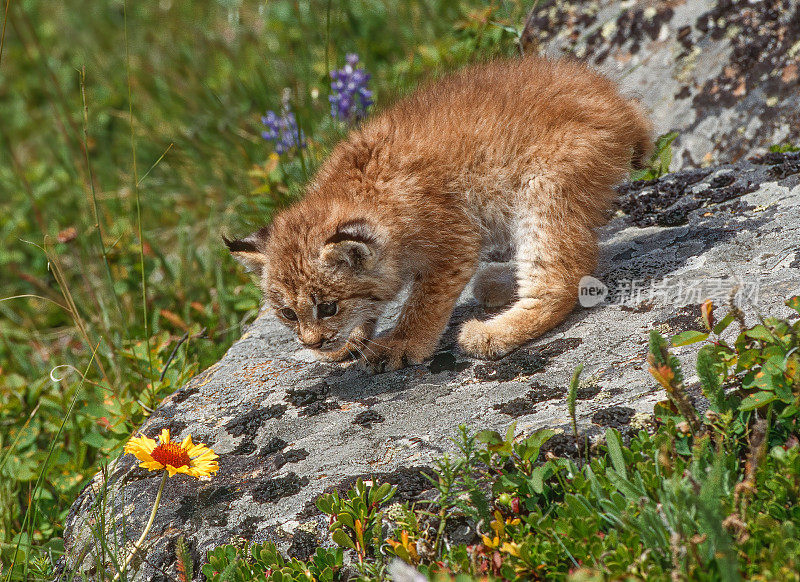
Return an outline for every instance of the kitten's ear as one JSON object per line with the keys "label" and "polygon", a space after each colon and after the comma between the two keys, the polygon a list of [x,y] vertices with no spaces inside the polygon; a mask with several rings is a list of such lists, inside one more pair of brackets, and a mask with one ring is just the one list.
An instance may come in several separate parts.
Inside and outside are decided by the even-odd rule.
{"label": "kitten's ear", "polygon": [[327,239],[321,253],[321,258],[325,264],[335,268],[345,267],[357,272],[364,272],[372,270],[377,263],[379,250],[378,238],[372,226],[366,220],[360,219],[340,224],[333,235]]}
{"label": "kitten's ear", "polygon": [[248,272],[255,272],[260,277],[267,264],[267,257],[264,251],[269,236],[270,230],[270,226],[266,226],[242,239],[236,240],[231,240],[223,235],[222,239],[235,259],[236,259],[245,266]]}

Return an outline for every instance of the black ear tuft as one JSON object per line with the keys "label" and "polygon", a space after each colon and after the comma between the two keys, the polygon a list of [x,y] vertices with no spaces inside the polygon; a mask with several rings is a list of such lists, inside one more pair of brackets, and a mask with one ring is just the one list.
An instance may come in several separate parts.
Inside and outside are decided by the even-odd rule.
{"label": "black ear tuft", "polygon": [[248,271],[252,271],[261,274],[267,262],[267,259],[264,251],[270,232],[270,227],[266,226],[242,239],[236,240],[232,240],[223,235],[222,238],[224,243],[235,258],[243,264],[244,264]]}
{"label": "black ear tuft", "polygon": [[253,241],[248,239],[234,240],[229,239],[224,235],[222,236],[223,241],[231,253],[240,252],[258,252],[258,249]]}
{"label": "black ear tuft", "polygon": [[326,240],[325,244],[333,244],[345,241],[351,241],[360,242],[368,245],[377,241],[371,225],[364,219],[354,219],[338,225],[335,233]]}
{"label": "black ear tuft", "polygon": [[338,224],[334,233],[326,240],[320,255],[325,263],[337,269],[346,268],[354,272],[370,271],[375,267],[380,249],[379,240],[371,224],[365,219],[357,219]]}
{"label": "black ear tuft", "polygon": [[271,229],[271,224],[261,228],[257,231],[249,235],[243,239],[228,239],[224,234],[221,238],[231,253],[242,252],[247,253],[260,251],[259,243],[264,244],[269,237]]}

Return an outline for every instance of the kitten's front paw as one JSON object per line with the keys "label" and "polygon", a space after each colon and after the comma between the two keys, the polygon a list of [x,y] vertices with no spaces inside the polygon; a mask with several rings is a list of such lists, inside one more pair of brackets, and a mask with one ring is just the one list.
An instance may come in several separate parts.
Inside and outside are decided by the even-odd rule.
{"label": "kitten's front paw", "polygon": [[478,358],[494,360],[500,358],[516,348],[518,344],[510,339],[507,334],[489,321],[482,321],[474,319],[464,323],[459,333],[458,342],[461,348],[467,353]]}
{"label": "kitten's front paw", "polygon": [[379,373],[397,370],[412,365],[419,364],[430,354],[407,340],[401,339],[382,338],[370,343],[369,350],[364,352],[368,368],[375,373]]}

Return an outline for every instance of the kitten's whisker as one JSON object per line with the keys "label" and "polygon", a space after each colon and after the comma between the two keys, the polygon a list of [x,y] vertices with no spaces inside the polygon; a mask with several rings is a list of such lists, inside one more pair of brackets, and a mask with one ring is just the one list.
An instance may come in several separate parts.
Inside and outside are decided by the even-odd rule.
{"label": "kitten's whisker", "polygon": [[368,342],[372,344],[373,344],[379,348],[386,348],[387,346],[381,343],[371,339],[367,338],[362,338],[360,341],[364,342]]}
{"label": "kitten's whisker", "polygon": [[355,349],[359,354],[363,360],[368,360],[368,359],[364,353],[354,342],[353,345],[353,346]]}
{"label": "kitten's whisker", "polygon": [[[365,338],[365,339],[360,342],[362,347],[368,350],[375,356],[380,358],[381,356],[379,350],[385,350],[387,346],[385,346],[382,344]],[[378,348],[377,350],[366,344],[365,341],[368,341]]]}
{"label": "kitten's whisker", "polygon": [[[377,356],[378,354],[368,346],[365,344],[359,339],[354,339],[356,340],[351,340],[356,347],[361,346],[360,347],[364,349],[369,350],[370,353]],[[364,353],[359,350],[359,351],[363,356],[363,354]]]}

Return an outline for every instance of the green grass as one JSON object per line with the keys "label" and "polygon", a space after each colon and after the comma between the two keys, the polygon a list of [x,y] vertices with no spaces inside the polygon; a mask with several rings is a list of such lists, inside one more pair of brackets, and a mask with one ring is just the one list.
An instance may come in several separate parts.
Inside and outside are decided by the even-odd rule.
{"label": "green grass", "polygon": [[278,109],[285,89],[310,140],[307,162],[312,170],[345,129],[329,120],[327,71],[342,65],[346,52],[358,52],[372,76],[378,107],[412,88],[423,78],[474,59],[516,51],[513,26],[519,26],[530,3],[435,0],[285,1],[251,3],[229,0],[208,3],[107,1],[103,2],[18,0],[9,3],[0,66],[0,507],[0,574],[18,579],[45,578],[62,548],[60,535],[69,504],[92,475],[119,452],[121,445],[159,400],[220,357],[258,310],[258,292],[220,245],[220,233],[244,234],[268,220],[272,212],[298,195],[306,175],[291,155],[276,163],[260,134],[260,116],[267,109]]}

